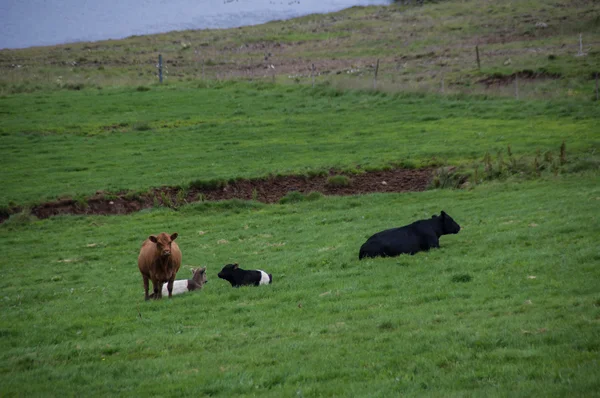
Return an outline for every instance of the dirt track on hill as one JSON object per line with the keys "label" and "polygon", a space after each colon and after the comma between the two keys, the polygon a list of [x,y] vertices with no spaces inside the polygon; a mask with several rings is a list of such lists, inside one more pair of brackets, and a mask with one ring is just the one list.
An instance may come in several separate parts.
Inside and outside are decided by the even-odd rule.
{"label": "dirt track on hill", "polygon": [[[146,193],[137,195],[125,192],[113,193],[98,192],[84,201],[78,201],[68,198],[41,204],[32,208],[31,213],[39,218],[47,218],[55,215],[68,214],[97,214],[101,215],[120,214],[127,214],[156,206],[177,207],[184,204],[200,201],[213,201],[233,199],[249,200],[253,199],[266,203],[275,203],[292,191],[304,194],[319,192],[325,195],[352,195],[379,192],[409,192],[424,191],[430,182],[432,175],[432,169],[394,169],[382,171],[368,172],[355,175],[342,173],[331,170],[328,175],[308,177],[304,176],[278,176],[236,181],[217,188],[188,189],[184,190],[178,187],[163,187],[150,190]],[[334,186],[328,182],[328,178],[335,175],[345,175],[351,180],[348,186]],[[0,222],[4,222],[9,216],[0,216]],[[21,212],[21,208],[13,208],[12,213]]]}

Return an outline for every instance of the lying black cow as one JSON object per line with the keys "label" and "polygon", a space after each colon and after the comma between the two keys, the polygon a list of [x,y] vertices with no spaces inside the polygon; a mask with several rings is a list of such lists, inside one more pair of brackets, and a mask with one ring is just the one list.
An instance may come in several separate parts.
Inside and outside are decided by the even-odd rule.
{"label": "lying black cow", "polygon": [[431,248],[439,248],[439,237],[446,234],[457,234],[460,230],[460,226],[447,214],[442,210],[440,216],[435,215],[430,219],[416,221],[411,224],[402,227],[385,230],[377,233],[372,236],[361,246],[359,254],[359,259],[367,257],[390,257],[397,256],[401,254],[414,254],[420,251],[426,251]]}
{"label": "lying black cow", "polygon": [[238,264],[226,264],[218,274],[219,278],[226,280],[231,283],[232,287],[238,287],[248,285],[258,286],[272,283],[272,275],[260,270],[244,270],[239,268]]}

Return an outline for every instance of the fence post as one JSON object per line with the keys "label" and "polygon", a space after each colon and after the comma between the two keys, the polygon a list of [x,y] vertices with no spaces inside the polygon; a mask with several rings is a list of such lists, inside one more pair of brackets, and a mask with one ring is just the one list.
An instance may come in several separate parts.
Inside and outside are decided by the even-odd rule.
{"label": "fence post", "polygon": [[379,66],[379,59],[377,59],[377,61],[374,75],[373,86],[374,91],[377,87],[377,78]]}
{"label": "fence post", "polygon": [[161,83],[163,82],[162,67],[162,56],[163,55],[159,54],[158,63],[158,68],[159,82]]}
{"label": "fence post", "polygon": [[480,63],[480,57],[479,52],[478,45],[476,45],[476,58],[477,66],[479,71],[481,70]]}
{"label": "fence post", "polygon": [[596,101],[598,101],[600,100],[599,95],[599,81],[598,72],[596,72],[595,75],[595,81],[596,97]]}
{"label": "fence post", "polygon": [[518,78],[518,74],[515,74],[515,96],[518,101],[519,99],[519,91]]}
{"label": "fence post", "polygon": [[441,92],[443,95],[444,91],[444,75],[442,72],[441,79]]}
{"label": "fence post", "polygon": [[312,84],[312,88],[314,88],[315,84],[315,66],[313,62],[311,72]]}

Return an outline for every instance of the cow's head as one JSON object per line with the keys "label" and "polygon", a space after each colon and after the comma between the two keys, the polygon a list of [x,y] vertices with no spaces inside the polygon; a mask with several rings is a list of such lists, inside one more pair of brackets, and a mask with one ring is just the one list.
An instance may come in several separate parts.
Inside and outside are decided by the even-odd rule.
{"label": "cow's head", "polygon": [[444,234],[456,234],[460,231],[460,227],[445,211],[441,211],[439,218],[441,221],[442,226]]}
{"label": "cow's head", "polygon": [[167,257],[171,255],[171,245],[173,241],[178,237],[178,233],[174,233],[170,235],[169,234],[162,232],[158,236],[150,235],[149,240],[156,244],[157,250],[162,257]]}
{"label": "cow's head", "polygon": [[229,281],[232,280],[233,276],[235,270],[239,268],[239,266],[236,262],[235,264],[226,264],[218,274],[218,277]]}
{"label": "cow's head", "polygon": [[192,271],[193,273],[192,280],[199,284],[201,286],[207,282],[206,267],[200,267],[202,268],[194,269]]}

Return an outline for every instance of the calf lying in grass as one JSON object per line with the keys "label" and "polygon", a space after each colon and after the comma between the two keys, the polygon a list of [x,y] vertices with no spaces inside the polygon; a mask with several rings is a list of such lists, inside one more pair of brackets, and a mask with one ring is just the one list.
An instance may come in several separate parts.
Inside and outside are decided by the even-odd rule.
{"label": "calf lying in grass", "polygon": [[361,247],[359,253],[359,259],[367,257],[390,257],[397,256],[401,254],[414,254],[420,251],[427,251],[431,248],[439,248],[439,237],[446,234],[457,234],[460,230],[460,226],[445,212],[442,210],[440,216],[435,215],[430,219],[416,221],[411,224],[402,227],[385,230],[372,235]]}
{"label": "calf lying in grass", "polygon": [[236,287],[250,285],[258,286],[272,283],[272,275],[260,270],[244,270],[239,268],[238,264],[226,264],[218,274],[218,278],[224,279],[231,283],[232,287]]}
{"label": "calf lying in grass", "polygon": [[[182,280],[175,280],[173,284],[173,288],[172,293],[174,295],[181,294],[190,291],[201,289],[207,281],[206,271],[206,267],[195,269],[191,269],[193,274],[192,279]],[[162,295],[168,295],[167,288],[169,284],[165,283],[162,288]]]}

